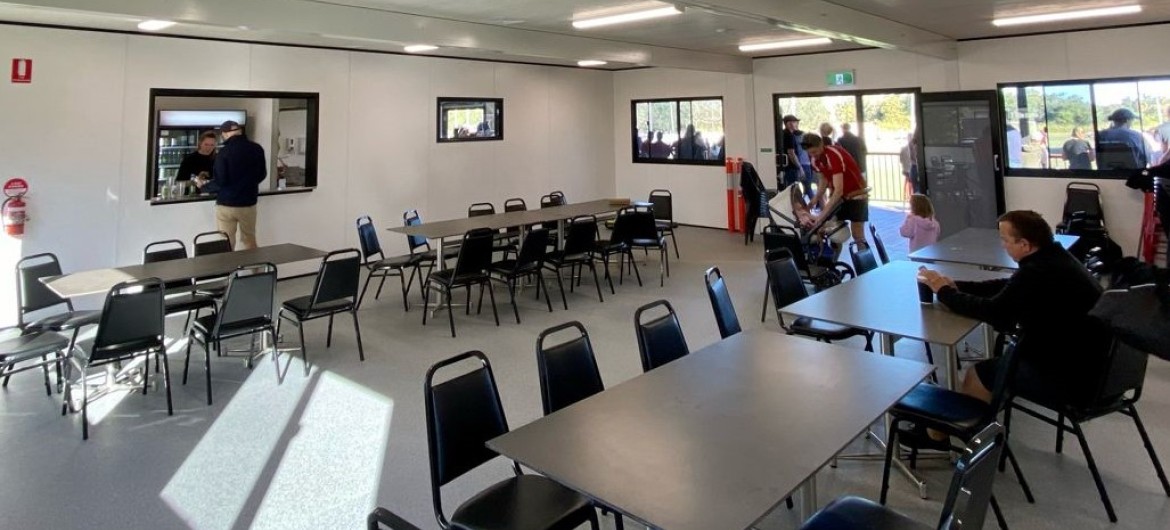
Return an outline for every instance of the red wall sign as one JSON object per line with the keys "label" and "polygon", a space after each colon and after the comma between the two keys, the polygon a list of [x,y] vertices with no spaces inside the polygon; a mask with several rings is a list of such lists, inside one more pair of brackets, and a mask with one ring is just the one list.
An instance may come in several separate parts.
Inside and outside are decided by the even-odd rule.
{"label": "red wall sign", "polygon": [[15,177],[6,181],[3,186],[3,194],[8,197],[17,197],[25,195],[28,190],[28,185],[24,178]]}
{"label": "red wall sign", "polygon": [[32,59],[24,58],[12,58],[11,75],[11,83],[31,83],[32,77]]}

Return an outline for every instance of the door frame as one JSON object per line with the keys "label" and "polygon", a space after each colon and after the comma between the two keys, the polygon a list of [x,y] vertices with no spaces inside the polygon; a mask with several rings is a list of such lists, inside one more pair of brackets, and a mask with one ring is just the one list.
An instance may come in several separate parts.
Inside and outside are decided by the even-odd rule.
{"label": "door frame", "polygon": [[[990,89],[986,90],[923,92],[919,94],[917,100],[919,121],[917,138],[919,153],[924,153],[923,114],[922,105],[927,102],[934,103],[980,100],[986,100],[989,105],[989,115],[993,158],[992,163],[996,196],[997,215],[1003,215],[1006,210],[1003,154],[1003,140],[1002,127],[1003,119],[998,90]],[[923,191],[929,191],[928,165],[919,160],[919,168],[923,176]]]}

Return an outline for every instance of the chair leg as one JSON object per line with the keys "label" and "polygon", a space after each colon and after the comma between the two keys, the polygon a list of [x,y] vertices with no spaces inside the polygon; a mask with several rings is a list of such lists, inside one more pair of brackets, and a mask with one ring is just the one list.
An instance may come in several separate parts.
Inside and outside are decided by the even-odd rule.
{"label": "chair leg", "polygon": [[302,356],[305,372],[308,376],[309,368],[309,364],[307,360],[307,347],[304,336],[303,331],[303,322],[298,321],[297,324],[298,332],[300,343],[300,347],[302,351]]}
{"label": "chair leg", "polygon": [[1062,453],[1063,446],[1064,430],[1064,416],[1062,413],[1058,413],[1057,420],[1057,430],[1055,452],[1059,454]]}
{"label": "chair leg", "polygon": [[630,263],[638,283],[639,287],[644,286],[640,277],[640,273],[635,260],[632,253],[632,248],[629,254]]}
{"label": "chair leg", "polygon": [[766,322],[767,308],[768,302],[770,298],[770,273],[766,275],[766,280],[764,292],[764,296],[762,306],[761,323]]}
{"label": "chair leg", "polygon": [[1134,421],[1140,436],[1154,466],[1157,475],[1165,493],[1170,497],[1170,483],[1168,483],[1166,475],[1146,430],[1139,416],[1135,405],[1131,404],[1129,408],[1130,415]]}
{"label": "chair leg", "polygon": [[487,289],[491,303],[493,314],[494,320],[497,327],[500,325],[499,320],[498,313],[494,297],[494,289],[491,289],[489,283],[491,282],[486,282],[481,285],[481,301],[482,299],[482,292],[485,286],[487,286]]}
{"label": "chair leg", "polygon": [[886,505],[889,484],[889,479],[894,449],[897,443],[898,421],[894,420],[890,425],[890,429],[887,438],[887,443],[882,478],[882,482],[880,491],[879,504]]}
{"label": "chair leg", "polygon": [[483,296],[485,288],[491,289],[490,282],[480,283],[480,289],[477,304],[477,315],[482,314],[482,306]]}
{"label": "chair leg", "polygon": [[[330,314],[328,321],[327,340],[327,348],[331,348],[331,342],[333,327],[334,315]],[[299,324],[303,326],[303,323]]]}
{"label": "chair leg", "polygon": [[510,300],[514,313],[517,325],[521,323],[521,322],[516,301],[516,291],[515,278],[511,278],[506,282],[509,290]]}
{"label": "chair leg", "polygon": [[1013,470],[1015,474],[1027,501],[1033,504],[1035,503],[1035,499],[1031,490],[1022,472],[1022,470],[1013,452],[1007,442],[1005,436],[1004,454],[1005,458],[1011,463]]}
{"label": "chair leg", "polygon": [[1110,522],[1116,524],[1117,518],[1113,506],[1110,500],[1086,439],[1085,434],[1078,423],[1070,418],[1071,424],[1071,434],[1077,437],[1083,453]]}
{"label": "chair leg", "polygon": [[[150,362],[150,357],[149,353],[144,356],[143,377],[143,385],[142,392],[145,396],[148,392],[149,384]],[[156,361],[156,369],[158,364]]]}
{"label": "chair leg", "polygon": [[931,346],[929,342],[925,342],[924,345],[926,357],[929,364],[934,365],[934,360],[932,351]]}
{"label": "chair leg", "polygon": [[600,284],[597,274],[595,264],[591,258],[587,263],[591,271],[592,275],[599,298],[599,302],[604,302]]}
{"label": "chair leg", "polygon": [[994,495],[991,495],[989,501],[992,510],[998,525],[1001,530],[1009,530],[1006,520]]}
{"label": "chair leg", "polygon": [[373,277],[372,271],[370,274],[368,274],[365,282],[357,301],[357,307],[360,307],[365,295],[368,288],[369,284]]}
{"label": "chair leg", "polygon": [[156,360],[156,365],[161,363],[164,382],[164,387],[166,395],[167,401],[168,416],[173,416],[173,403],[170,385],[169,368],[169,362],[166,351],[164,347],[160,353],[161,359]]}
{"label": "chair leg", "polygon": [[[191,347],[194,340],[194,332],[188,333],[188,339],[186,347],[186,354],[184,364],[182,383],[183,385],[187,385],[188,373],[191,351]],[[209,355],[206,343],[204,343],[205,352]]]}
{"label": "chair leg", "polygon": [[46,390],[48,396],[52,397],[52,387],[49,374],[48,365],[48,360],[47,356],[43,355],[41,357],[42,364],[41,368],[42,368],[44,383]]}
{"label": "chair leg", "polygon": [[378,288],[375,294],[375,300],[380,299],[380,295],[383,289],[386,278],[386,273],[382,273]]}
{"label": "chair leg", "polygon": [[427,316],[430,311],[428,310],[429,304],[429,290],[426,284],[423,284],[422,290],[423,298],[422,324],[425,326],[427,322]]}
{"label": "chair leg", "polygon": [[677,238],[675,234],[675,230],[672,228],[669,233],[671,238],[673,248],[677,259],[680,259],[677,241]]}
{"label": "chair leg", "polygon": [[553,269],[554,270],[558,285],[561,294],[563,305],[565,310],[568,310],[567,301],[564,289],[563,281],[560,268]]}
{"label": "chair leg", "polygon": [[444,289],[446,295],[447,305],[447,310],[449,317],[449,324],[452,337],[455,339],[456,335],[453,317],[452,302],[453,304],[453,294],[451,286]]}
{"label": "chair leg", "polygon": [[[400,281],[401,292],[404,308],[404,312],[409,312],[409,305],[407,297],[408,295],[408,285],[406,281],[405,272],[403,269],[399,269],[398,274]],[[413,280],[415,269],[412,268],[411,275],[411,280]]]}
{"label": "chair leg", "polygon": [[[207,343],[204,343],[205,357],[204,365],[205,371],[205,386],[208,407],[212,405],[212,398],[211,377],[210,370],[211,372],[210,353]],[[184,384],[186,384],[187,371],[185,364],[184,375]],[[189,361],[189,350],[187,360]]]}
{"label": "chair leg", "polygon": [[364,353],[361,335],[357,316],[356,306],[350,313],[353,320],[355,331],[355,335],[359,353],[359,360],[364,362]]}
{"label": "chair leg", "polygon": [[88,417],[87,413],[88,403],[88,385],[86,381],[86,370],[82,369],[81,372],[81,382],[83,397],[81,423],[82,421],[82,428],[83,440],[88,440]]}

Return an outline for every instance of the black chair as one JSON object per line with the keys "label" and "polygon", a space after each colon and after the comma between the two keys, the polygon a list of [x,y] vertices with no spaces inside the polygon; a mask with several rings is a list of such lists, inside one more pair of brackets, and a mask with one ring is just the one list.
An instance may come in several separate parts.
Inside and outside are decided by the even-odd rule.
{"label": "black chair", "polygon": [[991,424],[973,437],[969,448],[957,463],[938,524],[933,526],[920,522],[866,499],[855,497],[842,497],[831,502],[801,526],[801,530],[928,530],[932,528],[943,530],[982,529],[988,505],[995,506],[992,494],[996,466],[1004,446],[1004,428],[998,424]]}
{"label": "black chair", "polygon": [[[635,312],[634,321],[640,356],[644,373],[689,354],[689,350],[680,324],[672,305],[667,300],[659,300],[639,307]],[[665,314],[644,322],[642,318],[643,313],[660,306],[666,310]]]}
{"label": "black chair", "polygon": [[[525,200],[522,198],[509,198],[504,201],[503,207],[505,212],[514,212],[527,211],[528,209]],[[515,227],[510,227],[505,229],[505,232],[508,236],[511,239],[518,242],[521,234],[521,228],[517,226]]]}
{"label": "black chair", "polygon": [[[653,213],[647,209],[635,208],[634,212],[629,215],[628,226],[626,233],[627,243],[631,249],[642,248],[646,253],[650,249],[658,249],[660,262],[660,287],[664,285],[664,278],[669,276],[669,255],[665,238],[659,233]],[[642,286],[640,276],[638,276],[639,285]]]}
{"label": "black chair", "polygon": [[718,267],[712,267],[706,270],[704,277],[706,288],[714,313],[716,322],[722,339],[737,334],[742,330],[725,282]]}
{"label": "black chair", "polygon": [[[1008,343],[1000,357],[990,404],[965,394],[928,383],[920,383],[889,410],[890,428],[887,444],[880,497],[880,503],[885,505],[889,486],[889,475],[894,451],[899,443],[910,448],[910,464],[915,465],[918,450],[925,448],[958,451],[962,449],[951,445],[949,437],[953,437],[969,447],[988,426],[994,424],[1011,399],[1013,383],[1019,360],[1015,343]],[[1033,504],[1034,498],[1020,467],[1005,438],[1003,442],[1003,452],[1012,466],[1027,501]],[[992,505],[1001,527],[1007,528],[998,506],[992,497]],[[946,435],[948,440],[933,440],[928,433],[928,429]]]}
{"label": "black chair", "polygon": [[308,374],[307,348],[303,331],[303,322],[323,317],[329,317],[327,336],[327,348],[331,346],[334,316],[340,313],[349,313],[353,321],[359,356],[359,360],[364,362],[364,353],[357,316],[358,284],[360,280],[361,257],[357,249],[346,249],[331,252],[324,257],[310,295],[303,296],[284,301],[278,313],[276,335],[280,336],[280,327],[283,320],[288,320],[297,326],[305,369]]}
{"label": "black chair", "polygon": [[[1050,383],[1037,381],[1032,384],[1018,384],[1014,397],[1056,413],[1056,420],[1014,399],[1011,407],[1057,428],[1056,453],[1062,453],[1064,434],[1069,433],[1077,438],[1103,505],[1111,522],[1118,521],[1114,509],[1081,425],[1085,422],[1113,413],[1119,413],[1132,418],[1164,492],[1170,497],[1170,484],[1135,405],[1142,395],[1148,360],[1148,354],[1136,350],[1115,339],[1111,339],[1108,343],[1096,346],[1086,345],[1086,351],[1106,351],[1105,355],[1099,356],[1092,361],[1084,360],[1079,362],[1098,362],[1098,369],[1087,372],[1093,374],[1092,379],[1077,383],[1075,392],[1062,391]],[[1011,426],[1010,408],[1005,421],[1009,430]]]}
{"label": "black chair", "polygon": [[563,195],[557,195],[554,193],[542,196],[540,199],[540,207],[545,208],[557,206],[561,206],[565,204]]}
{"label": "black chair", "polygon": [[[234,251],[230,238],[224,231],[210,231],[198,234],[194,237],[192,249],[194,257],[230,252]],[[222,298],[224,291],[227,275],[214,275],[196,278],[195,283],[200,284],[197,292],[210,295],[216,298]]]}
{"label": "black chair", "polygon": [[13,374],[37,368],[42,368],[47,395],[52,396],[52,390],[48,368],[51,365],[60,369],[60,363],[66,359],[70,341],[57,333],[49,332],[33,332],[12,337],[0,342],[0,377],[3,377],[3,386],[7,387],[10,378]]}
{"label": "black chair", "polygon": [[[216,306],[215,298],[210,294],[192,291],[194,284],[194,279],[165,282],[165,288],[168,293],[164,300],[166,315],[187,314],[188,320],[184,327],[184,335],[192,316],[198,317],[200,311],[207,309],[214,311]],[[144,248],[142,260],[144,264],[183,259],[188,257],[185,245],[181,240],[172,239],[150,243]]]}
{"label": "black chair", "polygon": [[873,240],[873,245],[876,250],[882,264],[889,264],[890,259],[883,241],[879,235],[875,224],[870,223],[869,226],[870,233]]}
{"label": "black chair", "polygon": [[[212,342],[217,352],[222,352],[222,341],[241,336],[255,337],[257,333],[267,332],[272,340],[272,346],[275,357],[276,341],[273,313],[277,276],[277,267],[269,262],[240,267],[229,276],[224,296],[217,313],[195,319],[190,330],[184,363],[183,384],[187,383],[192,343],[198,340],[205,352],[205,377],[208,406],[212,404],[210,365],[210,349]],[[252,365],[253,355],[249,354],[247,359],[248,367]]]}
{"label": "black chair", "polygon": [[[437,253],[435,249],[432,249],[426,237],[415,235],[407,235],[407,240],[410,253],[418,256],[420,266],[424,264],[428,266],[428,273],[434,265]],[[416,226],[422,224],[422,220],[417,210],[408,210],[403,213],[403,220],[404,226]],[[443,260],[454,258],[460,250],[456,247],[444,245]]]}
{"label": "black chair", "polygon": [[866,342],[865,351],[873,351],[873,333],[863,329],[840,325],[804,317],[797,318],[790,324],[785,322],[781,309],[808,296],[808,292],[795,265],[795,261],[787,251],[781,250],[776,258],[766,263],[769,287],[774,303],[776,314],[781,326],[788,334],[804,336],[828,343],[856,336],[865,337]]}
{"label": "black chair", "polygon": [[[495,240],[493,247],[493,252],[503,252],[505,255],[517,252],[517,247],[511,239],[510,235],[503,231],[496,231]],[[468,218],[490,215],[494,215],[496,211],[493,204],[485,202],[483,203],[473,203],[468,207]]]}
{"label": "black chair", "polygon": [[[75,310],[71,300],[59,296],[42,283],[41,278],[63,275],[57,256],[51,253],[42,253],[25,257],[19,260],[16,267],[17,275],[18,327],[27,334],[40,331],[71,333],[69,348],[71,351],[81,328],[97,324],[101,316],[98,310]],[[43,310],[57,309],[57,312],[37,317]]]}
{"label": "black chair", "polygon": [[624,283],[624,274],[627,262],[638,278],[641,286],[640,278],[630,245],[628,235],[630,227],[631,214],[635,211],[631,208],[624,208],[618,211],[614,220],[608,241],[600,241],[600,233],[595,237],[599,238],[594,247],[594,257],[600,257],[603,264],[604,276],[610,286],[611,294],[615,294],[609,265],[611,256],[619,255],[619,283]]}
{"label": "black chair", "polygon": [[[604,301],[594,262],[594,253],[597,233],[596,218],[592,216],[580,216],[572,220],[566,228],[566,235],[563,249],[546,255],[545,266],[555,273],[564,308],[568,309],[561,272],[565,268],[575,271],[587,266],[591,270],[600,302]],[[574,282],[570,278],[570,291],[573,291]]]}
{"label": "black chair", "polygon": [[377,507],[367,516],[367,530],[421,530],[420,528],[408,522],[396,514],[382,507]]}
{"label": "black chair", "polygon": [[[589,522],[593,530],[598,528],[597,514],[587,498],[545,477],[521,473],[519,466],[513,463],[514,476],[494,484],[454,509],[449,521],[443,510],[441,488],[468,472],[495,458],[497,454],[487,448],[486,442],[508,432],[508,425],[490,365],[483,352],[470,351],[435,364],[427,371],[424,388],[427,435],[431,476],[431,494],[436,518],[441,528],[476,529],[520,528],[531,529],[568,529]],[[434,382],[436,373],[443,368],[470,359],[478,360],[479,366],[471,371],[439,383]]]}
{"label": "black chair", "polygon": [[491,278],[505,283],[509,290],[510,298],[517,324],[521,323],[516,301],[517,279],[534,276],[538,279],[537,292],[538,299],[541,289],[544,292],[548,311],[552,313],[551,300],[543,276],[543,263],[547,250],[548,238],[548,231],[544,229],[534,229],[529,231],[519,249],[516,259],[505,259],[492,263],[489,269],[489,274]]}
{"label": "black chair", "polygon": [[[70,381],[72,368],[79,370],[78,382],[82,390],[81,417],[83,439],[88,439],[88,404],[89,400],[87,375],[90,368],[128,361],[142,356],[146,363],[141,372],[143,379],[143,394],[147,393],[149,385],[149,369],[150,355],[154,355],[163,366],[164,386],[166,394],[168,415],[173,415],[173,410],[165,338],[164,285],[157,277],[142,280],[123,282],[112,287],[108,293],[94,337],[78,344],[69,357],[70,363],[66,364],[66,380]],[[72,384],[66,384],[63,404],[72,408]]]}
{"label": "black chair", "polygon": [[[452,295],[455,288],[463,287],[467,289],[467,313],[470,314],[470,298],[471,286],[480,285],[480,312],[482,308],[482,297],[485,287],[489,294],[496,326],[500,326],[493,291],[490,287],[490,276],[487,272],[492,263],[492,253],[493,231],[488,228],[470,230],[464,234],[454,268],[435,271],[430,274],[424,289],[424,304],[429,303],[431,289],[438,289],[445,297],[452,338],[456,336],[452,307]],[[426,326],[428,311],[423,309],[423,325]]]}
{"label": "black chair", "polygon": [[872,248],[858,249],[855,243],[851,242],[849,245],[849,251],[854,270],[858,276],[875,269],[880,266],[875,256]]}
{"label": "black chair", "polygon": [[[408,293],[416,275],[420,272],[419,265],[422,260],[421,256],[417,254],[400,255],[386,258],[382,249],[372,219],[368,216],[361,216],[356,221],[359,243],[361,248],[362,264],[366,269],[368,273],[355,309],[360,307],[371,280],[375,278],[381,278],[378,288],[375,294],[375,300],[379,299],[386,277],[399,276],[404,309],[409,312]],[[405,273],[410,269],[409,280]]]}
{"label": "black chair", "polygon": [[671,239],[676,258],[680,258],[675,229],[679,228],[679,224],[673,220],[673,212],[672,195],[670,191],[665,189],[655,189],[650,192],[648,200],[652,205],[654,215],[659,232],[664,236],[669,235]]}

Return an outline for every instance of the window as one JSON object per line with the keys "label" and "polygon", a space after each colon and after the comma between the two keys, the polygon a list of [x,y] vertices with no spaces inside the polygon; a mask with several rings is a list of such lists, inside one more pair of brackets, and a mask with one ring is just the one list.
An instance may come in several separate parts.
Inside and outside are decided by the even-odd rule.
{"label": "window", "polygon": [[438,117],[437,142],[498,140],[503,140],[503,99],[447,98],[438,98]]}
{"label": "window", "polygon": [[658,100],[632,100],[632,158],[634,163],[659,163],[705,165],[722,165],[726,152],[725,147],[722,97]]}
{"label": "window", "polygon": [[1132,78],[1036,83],[1000,84],[1000,95],[1005,124],[1004,139],[1008,175],[1045,176],[1078,175],[1125,178],[1125,171],[1156,165],[1165,157],[1170,136],[1170,78]]}

